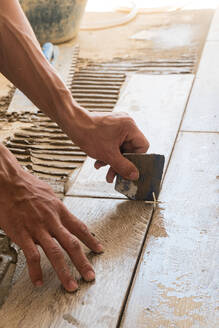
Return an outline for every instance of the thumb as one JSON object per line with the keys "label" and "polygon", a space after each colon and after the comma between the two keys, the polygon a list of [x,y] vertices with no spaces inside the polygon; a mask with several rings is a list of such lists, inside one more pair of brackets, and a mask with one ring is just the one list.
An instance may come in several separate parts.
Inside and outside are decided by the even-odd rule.
{"label": "thumb", "polygon": [[114,155],[113,161],[110,164],[112,168],[116,171],[116,173],[120,175],[124,178],[130,180],[138,180],[139,176],[139,172],[135,165],[127,159],[119,152],[117,154],[116,152],[116,156]]}

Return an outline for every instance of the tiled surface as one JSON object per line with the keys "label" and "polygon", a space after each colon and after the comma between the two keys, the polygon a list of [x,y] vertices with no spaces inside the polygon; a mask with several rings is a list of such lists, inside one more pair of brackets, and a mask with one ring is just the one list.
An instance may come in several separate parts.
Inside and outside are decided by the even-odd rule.
{"label": "tiled surface", "polygon": [[215,41],[218,28],[216,24],[219,17],[219,11],[217,11],[212,28],[205,46],[198,72],[189,100],[181,130],[176,143],[162,188],[159,200],[163,201],[162,207],[156,209],[147,237],[144,249],[128,299],[120,327],[127,328],[134,326],[140,328],[146,327],[155,328],[159,327],[166,328],[172,327],[193,328],[218,328],[219,311],[217,305],[218,299],[219,271],[218,263],[219,251],[218,235],[219,173],[219,132],[218,110],[219,70],[218,58],[219,42]]}
{"label": "tiled surface", "polygon": [[219,6],[218,9],[217,9],[213,18],[209,32],[207,39],[207,41],[219,41]]}
{"label": "tiled surface", "polygon": [[[149,141],[151,145],[148,153],[159,153],[165,155],[165,168],[168,162],[177,133],[186,104],[194,76],[192,75],[168,75],[164,76],[141,74],[133,74],[128,81],[115,109],[115,112],[127,112],[135,121]],[[67,195],[73,195],[105,197],[124,197],[115,191],[113,184],[106,184],[105,177],[108,168],[103,168],[97,171],[93,169],[94,161],[88,158],[81,171],[75,183],[68,190]]]}
{"label": "tiled surface", "polygon": [[[80,290],[75,294],[67,294],[59,288],[60,284],[46,258],[42,254],[45,284],[42,289],[33,289],[30,284],[27,270],[13,288],[8,300],[0,311],[1,320],[0,328],[22,327],[43,327],[79,327],[88,328],[128,327],[145,328],[147,324],[151,328],[163,327],[192,328],[200,327],[216,328],[217,321],[216,295],[219,276],[216,271],[218,252],[216,221],[218,211],[215,205],[218,201],[218,133],[197,133],[196,118],[187,116],[192,114],[196,106],[188,104],[186,116],[187,122],[191,123],[191,132],[182,132],[177,141],[164,182],[161,198],[165,203],[156,211],[137,272],[123,317],[122,324],[118,325],[123,306],[152,212],[152,208],[144,203],[110,199],[95,199],[83,197],[66,197],[65,203],[69,210],[83,220],[104,244],[106,249],[104,254],[100,256],[88,255],[97,272],[96,283],[86,284],[80,280]],[[151,151],[164,153],[168,159],[171,154],[193,79],[192,75],[165,78],[161,75],[155,79],[144,75],[140,77],[136,74],[129,82],[128,86],[121,98],[116,110],[124,110],[134,117],[152,144]],[[201,80],[211,71],[202,60],[203,74],[201,68],[196,81]],[[98,197],[102,196],[103,181],[101,177],[98,187]],[[205,117],[205,130],[207,121],[212,125],[212,115]],[[82,183],[81,190],[90,191],[90,186],[86,189]],[[91,183],[95,184],[95,179],[91,178]],[[207,97],[215,98],[214,94]],[[36,316],[36,311],[42,315]],[[212,80],[214,86],[216,82]]]}
{"label": "tiled surface", "polygon": [[219,255],[218,228],[219,210],[218,206],[219,202],[219,134],[205,133],[181,133],[174,151],[161,192],[160,200],[164,202],[161,209],[157,209],[153,218],[147,237],[146,248],[139,266],[123,319],[122,328],[136,327],[140,328],[147,327],[154,328],[185,327],[214,328],[218,327],[218,318],[219,312],[217,307],[219,279],[219,270],[218,261]]}
{"label": "tiled surface", "polygon": [[46,328],[50,327],[57,328],[78,327],[107,328],[116,326],[131,279],[152,213],[152,206],[141,202],[104,199],[91,199],[71,197],[66,197],[64,202],[68,209],[81,220],[85,222],[90,229],[104,245],[105,251],[102,255],[95,255],[84,248],[96,272],[96,279],[94,283],[85,283],[79,276],[72,264],[68,263],[73,271],[73,275],[78,277],[79,291],[73,294],[64,292],[57,277],[45,255],[41,253],[41,263],[44,275],[44,288],[33,288],[28,276],[28,269],[24,270],[22,276],[13,288],[6,302],[0,310],[0,328],[20,327],[24,328],[35,327]]}
{"label": "tiled surface", "polygon": [[213,20],[208,38],[208,40],[205,45],[199,67],[193,89],[190,98],[185,117],[182,128],[183,130],[194,131],[200,131],[219,132],[219,63],[218,59],[219,47],[219,10],[218,8]]}

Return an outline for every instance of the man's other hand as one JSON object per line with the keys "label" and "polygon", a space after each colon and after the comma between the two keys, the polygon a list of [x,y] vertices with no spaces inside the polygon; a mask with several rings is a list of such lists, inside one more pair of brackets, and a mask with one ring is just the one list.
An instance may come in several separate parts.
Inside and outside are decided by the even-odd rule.
{"label": "man's other hand", "polygon": [[26,258],[30,277],[33,283],[37,286],[43,285],[43,275],[40,263],[40,254],[37,245],[41,246],[51,263],[65,289],[72,292],[78,288],[76,281],[72,277],[68,266],[65,260],[62,248],[67,252],[71,260],[83,278],[87,281],[91,281],[95,279],[95,274],[93,269],[87,258],[82,250],[79,240],[83,242],[88,248],[97,253],[102,252],[102,246],[93,236],[89,231],[86,225],[69,212],[62,202],[58,199],[50,187],[27,172],[21,171],[21,176],[16,178],[11,186],[7,184],[4,191],[1,195],[0,205],[1,211],[0,226],[15,243],[20,246],[23,251]]}
{"label": "man's other hand", "polygon": [[103,166],[110,165],[106,179],[110,183],[112,183],[116,174],[120,174],[124,178],[131,180],[137,180],[139,176],[137,168],[127,159],[122,154],[123,152],[138,153],[146,153],[149,147],[149,142],[137,126],[133,119],[125,113],[113,113],[111,114],[96,115],[90,116],[93,124],[83,126],[83,121],[81,121],[81,131],[77,133],[82,136],[78,141],[78,143],[85,152],[91,157],[96,159],[95,168],[98,169]]}

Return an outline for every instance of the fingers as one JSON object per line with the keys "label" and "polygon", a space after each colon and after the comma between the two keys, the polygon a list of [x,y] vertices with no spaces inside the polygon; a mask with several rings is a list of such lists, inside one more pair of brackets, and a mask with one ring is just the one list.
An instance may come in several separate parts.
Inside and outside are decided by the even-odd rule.
{"label": "fingers", "polygon": [[61,282],[64,288],[69,291],[72,292],[78,289],[78,286],[76,282],[73,278],[70,273],[69,268],[66,263],[63,252],[58,244],[49,234],[45,233],[43,233],[40,238],[39,242],[44,251],[52,265],[57,274],[57,275]]}
{"label": "fingers", "polygon": [[149,142],[148,141],[144,135],[140,132],[139,131],[138,136],[137,136],[131,140],[130,144],[129,142],[130,148],[131,149],[127,149],[123,151],[129,152],[133,152],[133,151],[137,153],[146,153],[148,150],[150,146]]}
{"label": "fingers", "polygon": [[[112,183],[116,175],[116,173],[113,169],[113,168],[110,167],[106,176],[106,180],[108,183]],[[95,168],[98,169],[107,165],[107,164],[102,161],[98,160],[97,160],[94,165]]]}
{"label": "fingers", "polygon": [[[115,152],[115,155],[112,162],[110,164],[114,171],[120,175],[124,178],[130,180],[136,180],[139,178],[139,174],[138,170],[133,163],[132,163],[127,159],[118,151],[119,152]],[[108,178],[112,178],[112,173],[108,173],[110,174],[110,177]]]}
{"label": "fingers", "polygon": [[111,167],[110,167],[106,176],[106,180],[108,183],[112,183],[116,175],[116,174],[115,170]]}
{"label": "fingers", "polygon": [[143,153],[147,152],[148,149],[150,145],[147,139],[141,131],[140,131],[135,122],[132,118],[127,125],[126,128],[127,128],[127,132],[126,139],[124,142],[125,145],[124,145],[126,149],[123,149],[123,152],[130,152]]}
{"label": "fingers", "polygon": [[[112,183],[116,175],[116,173],[120,174],[123,178],[130,180],[137,180],[139,176],[139,173],[135,165],[128,160],[120,153],[118,153],[117,156],[113,156],[113,162],[110,167],[106,176],[106,180],[108,183]],[[98,169],[106,165],[108,165],[98,160],[95,164],[95,168]]]}
{"label": "fingers", "polygon": [[[106,176],[106,180],[108,183],[112,183],[116,175],[116,173],[113,169],[113,168],[110,167]],[[97,160],[94,165],[95,168],[98,169],[107,165],[107,164],[102,161],[98,160]]]}
{"label": "fingers", "polygon": [[24,241],[20,245],[20,246],[23,250],[27,262],[29,273],[29,275],[33,284],[38,287],[43,285],[43,281],[42,272],[40,264],[40,254],[37,247],[33,241],[30,238],[26,237],[21,239]]}
{"label": "fingers", "polygon": [[69,233],[64,227],[60,227],[59,229],[55,231],[55,237],[63,248],[65,249],[75,266],[80,273],[83,278],[87,281],[91,281],[95,279],[95,274],[93,269],[87,258],[82,250],[78,239],[74,236]]}
{"label": "fingers", "polygon": [[124,143],[121,148],[122,152],[125,153],[146,153],[148,150],[150,145],[149,144],[148,140],[142,135],[140,135],[140,136],[133,139],[129,141],[124,142]]}
{"label": "fingers", "polygon": [[69,231],[85,244],[91,250],[96,253],[100,253],[103,252],[103,247],[99,241],[90,233],[86,225],[74,216],[65,208],[64,208],[62,216],[62,221],[67,230]]}
{"label": "fingers", "polygon": [[102,167],[108,165],[104,162],[99,160],[97,160],[94,165],[95,168],[98,169]]}

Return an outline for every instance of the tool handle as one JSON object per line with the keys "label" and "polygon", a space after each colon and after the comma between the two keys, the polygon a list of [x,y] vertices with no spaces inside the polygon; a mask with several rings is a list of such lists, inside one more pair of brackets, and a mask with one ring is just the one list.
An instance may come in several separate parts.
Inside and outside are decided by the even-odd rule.
{"label": "tool handle", "polygon": [[44,45],[43,43],[42,50],[44,55],[49,62],[51,62],[53,60],[54,56],[54,47],[52,43],[48,42],[47,41]]}

